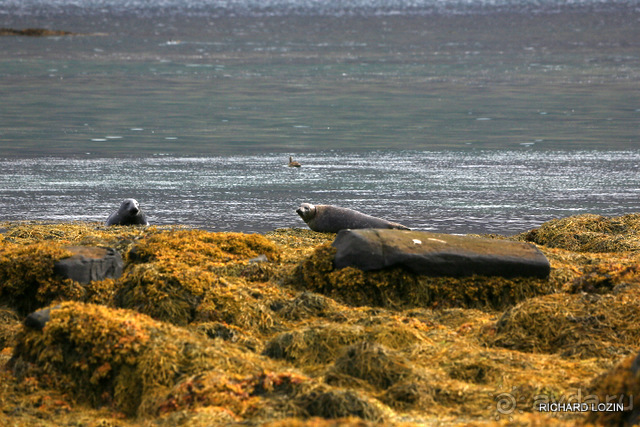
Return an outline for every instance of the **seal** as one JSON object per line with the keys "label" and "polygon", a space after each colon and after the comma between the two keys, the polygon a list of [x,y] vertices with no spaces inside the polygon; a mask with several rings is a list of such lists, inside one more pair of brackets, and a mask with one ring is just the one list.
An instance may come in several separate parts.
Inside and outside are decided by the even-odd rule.
{"label": "seal", "polygon": [[351,209],[328,205],[315,205],[307,203],[303,203],[296,211],[308,226],[311,230],[319,232],[329,232],[336,233],[343,229],[360,229],[373,228],[410,230],[406,226],[368,215],[362,213]]}
{"label": "seal", "polygon": [[297,168],[301,167],[301,164],[298,162],[293,160],[292,156],[290,156],[288,166],[291,167],[297,167]]}
{"label": "seal", "polygon": [[106,226],[119,225],[149,225],[149,224],[144,213],[140,210],[138,202],[134,199],[129,198],[124,200],[117,211],[112,213],[107,219],[105,224]]}

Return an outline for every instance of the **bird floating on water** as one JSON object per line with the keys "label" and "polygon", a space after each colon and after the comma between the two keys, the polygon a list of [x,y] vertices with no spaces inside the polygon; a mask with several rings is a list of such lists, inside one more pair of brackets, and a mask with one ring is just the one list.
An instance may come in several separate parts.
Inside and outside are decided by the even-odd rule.
{"label": "bird floating on water", "polygon": [[295,161],[293,161],[292,156],[290,156],[288,166],[291,167],[301,167],[301,164],[299,162]]}

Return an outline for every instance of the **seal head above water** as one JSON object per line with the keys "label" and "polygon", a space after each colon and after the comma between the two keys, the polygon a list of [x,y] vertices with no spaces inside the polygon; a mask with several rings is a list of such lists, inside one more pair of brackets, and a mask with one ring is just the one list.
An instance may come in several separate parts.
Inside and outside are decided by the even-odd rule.
{"label": "seal head above water", "polygon": [[112,213],[107,219],[105,224],[106,226],[119,225],[149,225],[146,217],[140,209],[138,202],[134,199],[129,198],[124,200],[117,211]]}
{"label": "seal head above water", "polygon": [[309,227],[311,230],[319,232],[331,232],[336,233],[343,229],[360,229],[373,228],[410,230],[406,226],[368,215],[362,213],[351,209],[328,205],[315,205],[307,203],[303,203],[296,211]]}

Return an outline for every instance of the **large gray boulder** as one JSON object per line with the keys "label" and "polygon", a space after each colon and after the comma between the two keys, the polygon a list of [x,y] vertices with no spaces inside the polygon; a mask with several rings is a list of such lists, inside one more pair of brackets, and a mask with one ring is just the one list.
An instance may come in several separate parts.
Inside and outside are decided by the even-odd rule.
{"label": "large gray boulder", "polygon": [[544,254],[531,244],[511,241],[415,231],[378,229],[361,229],[357,230],[341,230],[332,244],[337,250],[334,260],[334,266],[339,269],[351,266],[364,271],[378,270],[390,267],[403,267],[419,275],[460,277],[474,275],[510,277],[532,277],[547,278],[550,272],[550,264]]}
{"label": "large gray boulder", "polygon": [[71,246],[66,248],[74,254],[73,256],[57,261],[54,266],[54,273],[59,276],[65,278],[69,278],[82,284],[86,284],[92,281],[98,281],[110,278],[117,278],[121,276],[124,267],[121,255],[115,250],[111,248],[80,246]]}

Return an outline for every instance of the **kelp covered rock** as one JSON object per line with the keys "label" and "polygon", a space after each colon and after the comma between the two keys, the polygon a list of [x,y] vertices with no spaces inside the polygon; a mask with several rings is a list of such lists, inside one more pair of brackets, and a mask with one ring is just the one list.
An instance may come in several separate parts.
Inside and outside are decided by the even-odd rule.
{"label": "kelp covered rock", "polygon": [[54,276],[54,266],[57,261],[72,255],[63,245],[48,243],[38,243],[26,245],[13,244],[5,241],[0,243],[0,299],[5,304],[17,310],[21,315],[25,315],[34,310],[49,304],[53,300],[60,297],[72,299],[79,298],[84,291],[77,283]]}
{"label": "kelp covered rock", "polygon": [[341,383],[343,375],[363,380],[378,388],[385,389],[411,377],[417,379],[408,362],[405,358],[381,345],[373,342],[362,341],[362,342],[346,347],[341,354],[335,361],[329,372],[328,383]]}
{"label": "kelp covered rock", "polygon": [[258,328],[267,328],[273,323],[268,310],[263,303],[234,284],[233,279],[221,279],[222,275],[229,277],[240,276],[252,259],[262,255],[271,260],[279,260],[279,249],[264,236],[238,233],[213,233],[200,230],[177,230],[153,234],[142,240],[127,254],[130,265],[121,280],[122,284],[117,297],[117,304],[121,307],[134,309],[158,319],[181,325],[185,325],[195,320],[204,321],[222,321],[240,326],[254,326]]}
{"label": "kelp covered rock", "polygon": [[100,223],[73,222],[69,223],[51,223],[29,222],[27,223],[12,223],[8,224],[3,236],[5,241],[24,245],[49,241],[71,246],[100,246],[116,248],[123,256],[134,243],[144,235],[163,229],[173,229],[173,227],[164,227],[152,226],[145,229],[136,227],[106,227]]}
{"label": "kelp covered rock", "polygon": [[299,288],[315,291],[340,300],[348,304],[360,306],[366,305],[388,307],[417,307],[454,306],[470,308],[503,309],[527,298],[553,292],[553,283],[545,279],[533,278],[506,278],[475,275],[470,277],[457,278],[449,277],[430,277],[415,274],[401,268],[396,268],[365,272],[352,267],[336,269],[333,263],[336,249],[327,244],[317,247],[315,252],[296,267],[287,283]]}
{"label": "kelp covered rock", "polygon": [[506,311],[497,323],[494,344],[500,346],[519,350],[549,353],[559,353],[566,356],[593,357],[615,357],[628,354],[638,348],[640,341],[640,330],[637,326],[640,321],[640,288],[633,287],[617,295],[569,294],[561,293],[529,299]]}
{"label": "kelp covered rock", "polygon": [[537,229],[523,233],[518,236],[520,239],[551,247],[567,249],[578,252],[615,252],[640,250],[640,214],[630,214],[617,217],[608,217],[590,214],[584,214],[565,218],[552,220],[544,223]]}
{"label": "kelp covered rock", "polygon": [[22,378],[33,377],[45,385],[70,392],[76,399],[87,402],[95,406],[111,405],[128,415],[153,412],[157,409],[156,398],[177,383],[181,378],[210,370],[223,370],[227,375],[257,372],[265,365],[258,360],[247,358],[242,351],[230,345],[222,347],[210,346],[205,339],[170,325],[155,321],[149,317],[129,310],[111,309],[98,305],[67,302],[50,311],[50,319],[42,330],[25,329],[19,334],[11,365]]}
{"label": "kelp covered rock", "polygon": [[281,417],[293,414],[297,411],[287,400],[293,395],[304,390],[312,382],[310,378],[290,372],[263,372],[252,375],[232,375],[222,372],[213,370],[196,375],[185,377],[174,386],[159,402],[159,413],[175,412],[181,410],[212,406],[224,408],[228,415],[232,416],[233,420],[239,421],[245,418],[265,416],[273,418]]}
{"label": "kelp covered rock", "polygon": [[334,389],[326,385],[320,385],[296,397],[294,401],[296,405],[302,410],[304,417],[313,417],[315,416],[329,419],[347,417],[357,417],[366,420],[378,422],[383,422],[385,418],[385,408],[380,402],[356,391],[350,390]]}
{"label": "kelp covered rock", "polygon": [[[67,261],[73,260],[78,251],[86,252],[109,253],[106,249],[87,247],[72,247],[56,242],[24,244],[5,242],[0,242],[0,299],[7,305],[14,308],[22,316],[56,301],[64,301],[69,300],[110,304],[117,287],[115,280],[90,274],[93,263],[81,268],[81,275],[68,274],[68,269],[60,267]],[[99,268],[105,277],[119,274],[121,267],[120,255],[113,251],[110,255],[106,255],[108,265],[106,269]],[[98,259],[97,263],[103,266],[102,259]],[[82,279],[82,283],[73,279]]]}
{"label": "kelp covered rock", "polygon": [[15,338],[20,329],[20,322],[18,314],[13,310],[9,308],[0,306],[0,352],[6,347],[13,347]]}
{"label": "kelp covered rock", "polygon": [[233,261],[248,261],[261,255],[265,255],[268,260],[275,261],[279,259],[279,250],[272,242],[263,236],[256,234],[232,233],[215,233],[202,230],[174,230],[151,234],[138,242],[136,246],[129,252],[129,260],[135,263],[144,263],[157,261],[170,267],[173,262],[191,266],[210,267],[219,267],[226,263]]}
{"label": "kelp covered rock", "polygon": [[297,366],[309,366],[334,363],[341,354],[350,346],[365,342],[377,343],[391,349],[402,349],[431,342],[427,336],[429,327],[415,319],[407,318],[368,316],[364,314],[362,320],[349,324],[320,321],[322,322],[308,324],[303,328],[278,334],[270,340],[265,347],[264,354],[272,358],[286,360],[293,363]]}
{"label": "kelp covered rock", "polygon": [[588,403],[597,405],[602,404],[613,403],[621,406],[623,410],[608,411],[600,409],[590,413],[589,420],[600,425],[634,426],[640,424],[640,352],[626,358],[614,368],[595,379],[590,391],[595,397]]}

